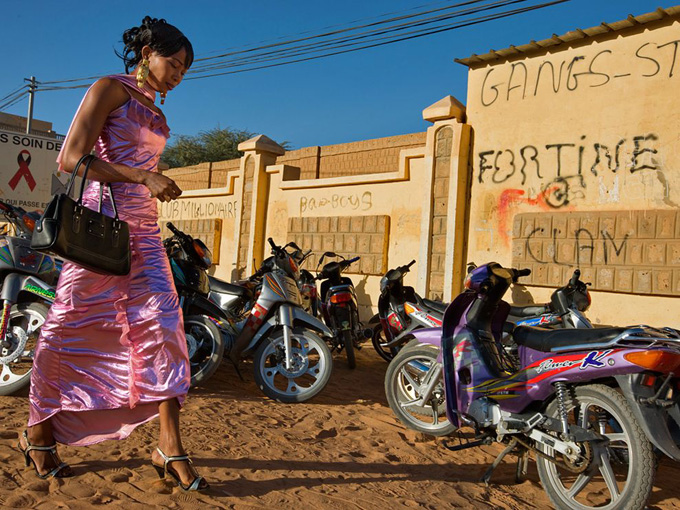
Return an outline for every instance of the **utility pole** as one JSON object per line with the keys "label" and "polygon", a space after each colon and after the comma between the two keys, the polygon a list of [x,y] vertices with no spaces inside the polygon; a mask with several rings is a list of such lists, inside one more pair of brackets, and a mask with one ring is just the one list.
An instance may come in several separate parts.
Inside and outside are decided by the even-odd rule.
{"label": "utility pole", "polygon": [[28,79],[23,79],[30,82],[29,89],[29,100],[27,121],[26,128],[26,134],[30,134],[32,123],[33,114],[34,96],[37,87],[36,84],[36,80],[34,76],[31,76],[30,80]]}

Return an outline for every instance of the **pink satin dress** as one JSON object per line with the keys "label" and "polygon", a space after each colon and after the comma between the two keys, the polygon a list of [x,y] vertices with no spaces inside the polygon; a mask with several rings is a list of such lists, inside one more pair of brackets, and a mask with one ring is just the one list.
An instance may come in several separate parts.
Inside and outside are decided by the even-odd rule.
{"label": "pink satin dress", "polygon": [[[132,265],[128,276],[107,276],[94,273],[70,263],[65,263],[57,285],[56,296],[36,346],[31,382],[29,427],[51,418],[55,439],[62,444],[87,445],[110,439],[124,439],[137,426],[158,416],[158,402],[176,397],[181,405],[189,389],[190,373],[182,315],[168,260],[163,248],[158,224],[157,203],[144,185],[117,182],[112,184],[119,217],[129,224]],[[163,117],[131,96],[127,102],[110,113],[95,147],[97,158],[155,172],[170,131]],[[84,202],[87,207],[97,209],[100,182],[91,182],[86,189]],[[153,93],[137,87],[134,76],[116,75],[111,77],[154,100]],[[103,211],[113,217],[106,186]]]}

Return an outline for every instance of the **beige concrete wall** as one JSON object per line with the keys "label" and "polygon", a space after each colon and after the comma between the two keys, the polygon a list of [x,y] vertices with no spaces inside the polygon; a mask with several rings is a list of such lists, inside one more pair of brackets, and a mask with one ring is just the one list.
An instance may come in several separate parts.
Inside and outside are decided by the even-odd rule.
{"label": "beige concrete wall", "polygon": [[[432,284],[437,296],[449,299],[455,290],[453,261],[462,262],[462,253],[454,254],[454,248],[463,244],[461,229],[466,194],[469,128],[447,113],[434,120],[429,132],[325,147],[312,147],[286,152],[263,134],[239,145],[244,154],[240,160],[211,163],[164,171],[186,191],[176,202],[159,205],[161,224],[170,221],[219,249],[219,261],[213,271],[216,276],[232,281],[251,274],[269,253],[266,237],[273,237],[279,245],[294,240],[304,249],[313,249],[315,253],[305,267],[315,271],[320,254],[331,249],[347,257],[361,255],[361,260],[346,273],[354,279],[364,319],[368,319],[376,310],[380,278],[390,268],[417,260],[405,281],[426,297]],[[430,270],[436,266],[437,278],[430,280]],[[222,241],[215,241],[214,234],[219,227]],[[450,233],[446,228],[447,216],[452,217]],[[339,177],[320,177],[341,172],[347,172]],[[458,174],[459,166],[463,169],[462,180]]]}
{"label": "beige concrete wall", "polygon": [[[680,315],[667,313],[679,305],[678,298],[639,296],[641,292],[673,294],[674,262],[669,254],[674,235],[656,219],[669,214],[674,218],[680,202],[680,139],[677,134],[680,104],[676,99],[680,78],[678,47],[680,25],[677,19],[668,18],[660,22],[593,38],[527,56],[470,69],[467,114],[474,131],[473,167],[470,212],[469,260],[479,263],[493,260],[508,264],[528,262],[527,247],[532,242],[531,258],[534,285],[554,285],[578,263],[597,288],[614,292],[593,292],[592,320],[603,323],[650,323],[680,327]],[[530,291],[538,301],[546,300],[551,290],[533,286]],[[609,248],[609,264],[588,254],[601,254]],[[662,254],[651,260],[645,253],[653,249]],[[654,226],[645,225],[644,217],[654,217]],[[665,275],[653,284],[654,272]],[[590,244],[583,242],[586,234],[593,238]],[[560,229],[570,221],[572,229]]]}

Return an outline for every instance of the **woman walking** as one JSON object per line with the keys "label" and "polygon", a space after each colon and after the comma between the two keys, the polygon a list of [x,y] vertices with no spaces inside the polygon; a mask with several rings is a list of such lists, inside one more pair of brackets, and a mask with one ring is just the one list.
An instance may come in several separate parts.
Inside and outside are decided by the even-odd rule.
{"label": "woman walking", "polygon": [[96,209],[103,186],[104,213],[112,216],[106,183],[111,183],[120,218],[130,224],[131,270],[127,276],[108,276],[97,274],[71,263],[65,263],[57,286],[56,297],[36,347],[31,381],[29,427],[20,437],[19,447],[40,478],[73,476],[72,470],[57,455],[56,444],[89,445],[109,439],[124,439],[139,425],[160,415],[160,434],[151,461],[161,476],[169,475],[184,490],[204,490],[209,484],[195,471],[182,445],[178,414],[189,387],[190,376],[182,316],[167,257],[160,238],[156,201],[174,201],[182,192],[172,180],[156,172],[169,132],[164,115],[154,103],[157,94],[163,99],[180,82],[193,61],[193,49],[188,39],[176,28],[163,20],[146,17],[141,25],[123,32],[125,73],[100,79],[88,90],[76,114],[58,159],[61,169],[72,172],[77,162],[94,148],[96,156],[87,175],[92,181],[85,192],[84,205]]}

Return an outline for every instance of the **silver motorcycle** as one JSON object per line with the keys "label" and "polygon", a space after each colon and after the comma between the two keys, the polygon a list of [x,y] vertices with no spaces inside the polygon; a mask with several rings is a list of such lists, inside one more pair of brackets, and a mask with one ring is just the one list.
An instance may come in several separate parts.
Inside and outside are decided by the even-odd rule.
{"label": "silver motorcycle", "polygon": [[[254,378],[259,387],[268,397],[286,403],[304,402],[318,394],[328,383],[332,369],[332,358],[331,351],[322,337],[332,338],[332,332],[321,322],[303,309],[301,296],[296,282],[300,277],[299,267],[293,256],[282,247],[278,246],[269,238],[273,256],[265,260],[260,268],[250,279],[251,283],[257,282],[254,286],[254,301],[247,319],[239,325],[240,330],[229,352],[229,357],[236,366],[240,359],[252,355],[254,359]],[[222,308],[226,308],[237,299],[245,299],[244,295],[232,295],[228,287],[221,288],[212,281],[209,299]]]}
{"label": "silver motorcycle", "polygon": [[15,235],[0,235],[0,269],[1,281],[0,300],[2,307],[0,314],[0,395],[10,395],[29,385],[35,346],[41,328],[46,319],[49,307],[55,298],[55,287],[62,264],[53,258],[30,248],[30,242],[35,221],[41,216],[34,212],[28,213],[23,209],[0,201],[0,211],[15,231]]}

